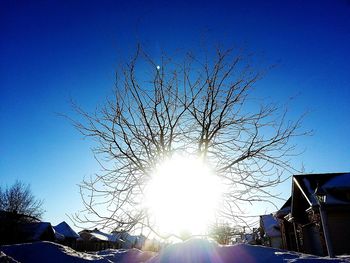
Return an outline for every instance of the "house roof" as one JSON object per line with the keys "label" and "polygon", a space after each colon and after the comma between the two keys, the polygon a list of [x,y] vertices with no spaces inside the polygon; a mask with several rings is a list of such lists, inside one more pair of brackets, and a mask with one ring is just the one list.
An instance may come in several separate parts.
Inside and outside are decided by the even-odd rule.
{"label": "house roof", "polygon": [[58,236],[63,236],[65,238],[79,238],[80,236],[64,221],[59,224],[53,227],[56,232],[56,237],[58,232]]}
{"label": "house roof", "polygon": [[125,231],[121,231],[123,232],[113,232],[112,234],[119,239],[123,240],[126,243],[134,245],[135,244],[142,244],[146,241],[146,237],[142,235],[131,235],[127,232]]}
{"label": "house roof", "polygon": [[350,173],[330,173],[326,174],[312,174],[298,175],[294,175],[293,179],[293,183],[301,190],[304,196],[311,205],[317,205],[317,201],[314,193],[317,187],[317,186],[322,187],[325,191],[327,195],[327,199],[326,200],[327,204],[332,204],[345,203],[341,200],[338,200],[331,194],[334,189],[338,190],[342,190],[342,189],[346,190],[350,189]]}
{"label": "house roof", "polygon": [[326,200],[325,204],[328,206],[337,205],[350,205],[350,195],[348,194],[350,191],[350,173],[327,173],[325,174],[308,174],[294,175],[292,185],[292,216],[298,211],[296,211],[298,204],[301,200],[306,200],[308,207],[317,206],[318,204],[315,193],[317,187],[322,188],[326,194]]}
{"label": "house roof", "polygon": [[54,231],[50,223],[46,222],[34,222],[30,223],[25,223],[20,226],[22,235],[26,238],[27,241],[37,241],[41,240],[41,236],[47,231],[48,231],[54,235]]}
{"label": "house roof", "polygon": [[292,198],[291,196],[285,203],[276,213],[276,217],[278,218],[282,218],[288,214],[289,214],[291,210],[291,206]]}
{"label": "house roof", "polygon": [[80,234],[84,232],[84,233],[88,233],[90,236],[89,240],[98,240],[102,241],[117,242],[124,242],[120,240],[118,236],[112,234],[108,234],[101,231],[97,229],[93,229],[95,230],[84,230],[78,233]]}
{"label": "house roof", "polygon": [[116,237],[115,237],[112,235],[102,232],[98,230],[95,230],[91,232],[92,238],[98,239],[98,240],[114,242],[116,241]]}

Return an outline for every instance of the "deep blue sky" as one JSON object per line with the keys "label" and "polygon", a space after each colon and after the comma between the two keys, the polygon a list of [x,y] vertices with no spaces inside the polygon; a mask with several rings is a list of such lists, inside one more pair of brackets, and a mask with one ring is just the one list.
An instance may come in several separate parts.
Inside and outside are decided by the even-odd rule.
{"label": "deep blue sky", "polygon": [[[156,59],[162,49],[172,52],[178,48],[195,49],[203,39],[209,44],[223,43],[227,46],[234,44],[242,45],[258,54],[266,64],[279,64],[257,85],[257,93],[278,102],[286,102],[290,96],[297,96],[291,103],[292,115],[310,111],[304,123],[305,129],[314,129],[314,136],[297,141],[305,152],[293,161],[297,167],[303,162],[307,172],[335,172],[350,171],[349,109],[350,91],[350,2],[344,0],[312,1],[194,1],[190,3],[170,1],[59,1],[52,0],[38,1],[1,0],[0,8],[0,185],[11,184],[17,179],[30,183],[36,196],[45,200],[46,213],[44,219],[56,224],[67,219],[65,213],[71,214],[81,206],[77,185],[84,176],[89,176],[99,169],[89,149],[92,143],[83,139],[67,120],[57,116],[57,112],[66,113],[70,111],[69,98],[73,98],[89,110],[103,101],[113,86],[113,73],[121,58],[127,57],[140,40]],[[280,189],[289,195],[289,184]]]}

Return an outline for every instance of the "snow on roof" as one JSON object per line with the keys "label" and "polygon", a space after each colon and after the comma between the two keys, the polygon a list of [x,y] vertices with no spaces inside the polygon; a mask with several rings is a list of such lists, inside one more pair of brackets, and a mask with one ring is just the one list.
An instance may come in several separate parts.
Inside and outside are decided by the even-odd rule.
{"label": "snow on roof", "polygon": [[78,233],[86,232],[91,236],[90,239],[91,240],[109,241],[110,242],[122,242],[118,236],[113,234],[108,234],[101,231],[97,229],[93,229],[95,230],[84,230]]}
{"label": "snow on roof", "polygon": [[349,190],[350,188],[350,173],[333,173],[331,174],[315,174],[295,175],[293,182],[302,192],[307,201],[313,206],[318,204],[314,193],[317,187],[322,187],[325,191],[327,196],[326,199],[326,204],[330,205],[345,204],[349,204],[348,201],[341,200],[334,194],[340,191]]}
{"label": "snow on roof", "polygon": [[346,173],[348,174],[342,174],[330,179],[323,184],[323,188],[326,189],[343,188],[345,188],[350,189],[350,174]]}
{"label": "snow on roof", "polygon": [[127,232],[123,231],[121,232],[113,232],[112,234],[114,237],[123,241],[126,243],[125,246],[130,247],[134,245],[142,246],[145,241],[146,241],[146,237],[145,237],[141,235],[139,236],[135,235],[131,235]]}
{"label": "snow on roof", "polygon": [[53,227],[56,232],[58,232],[58,234],[66,238],[79,238],[80,236],[64,221],[59,224]]}
{"label": "snow on roof", "polygon": [[279,225],[277,219],[271,214],[267,215],[263,215],[259,217],[261,217],[262,228],[263,226],[264,231],[268,237],[277,237],[281,236],[280,230],[279,229]]}
{"label": "snow on roof", "polygon": [[48,230],[53,232],[54,234],[54,231],[50,223],[46,222],[33,222],[31,223],[24,223],[21,227],[22,231],[24,235],[28,240],[29,241],[38,241],[44,232]]}
{"label": "snow on roof", "polygon": [[283,208],[282,208],[276,212],[276,216],[279,218],[283,217],[290,213],[291,209],[291,207],[285,207]]}
{"label": "snow on roof", "polygon": [[92,239],[97,239],[103,241],[111,241],[111,236],[98,230],[95,230],[89,234],[93,235],[92,236],[91,240]]}
{"label": "snow on roof", "polygon": [[55,230],[55,234],[54,232],[56,240],[60,240],[61,241],[65,240],[65,236],[56,231]]}

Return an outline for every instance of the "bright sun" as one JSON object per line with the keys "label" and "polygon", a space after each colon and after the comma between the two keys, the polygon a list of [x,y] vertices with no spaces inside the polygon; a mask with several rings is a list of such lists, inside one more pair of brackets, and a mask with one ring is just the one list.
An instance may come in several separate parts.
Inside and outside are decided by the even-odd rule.
{"label": "bright sun", "polygon": [[182,157],[178,156],[165,161],[156,168],[152,178],[147,187],[145,204],[155,221],[160,230],[164,233],[170,233],[179,234],[185,231],[194,234],[203,234],[210,223],[214,220],[217,207],[221,194],[221,189],[219,181],[217,177],[211,173],[209,168],[201,160],[189,157]]}

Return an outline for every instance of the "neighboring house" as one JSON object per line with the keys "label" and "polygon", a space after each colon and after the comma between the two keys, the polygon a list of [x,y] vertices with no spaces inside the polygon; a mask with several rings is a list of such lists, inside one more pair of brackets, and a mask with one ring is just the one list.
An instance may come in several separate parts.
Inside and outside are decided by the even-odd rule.
{"label": "neighboring house", "polygon": [[41,222],[36,218],[20,214],[9,212],[4,211],[0,211],[0,244],[10,244],[30,242],[41,241],[55,241],[54,231],[50,223],[45,222]]}
{"label": "neighboring house", "polygon": [[282,240],[279,222],[278,221],[272,214],[267,214],[269,215],[264,215],[260,216],[260,236],[262,237],[262,241],[263,245],[268,246],[275,248],[282,248]]}
{"label": "neighboring house", "polygon": [[280,210],[276,212],[276,219],[277,217],[280,225],[280,228],[282,240],[282,248],[288,250],[294,251],[298,251],[300,250],[297,245],[295,233],[294,229],[294,225],[292,222],[288,221],[289,217],[286,215],[289,215],[291,211],[291,202],[292,198],[291,196],[281,208]]}
{"label": "neighboring house", "polygon": [[283,245],[285,249],[293,250],[318,255],[328,255],[329,248],[335,255],[350,254],[350,247],[349,243],[350,231],[350,173],[333,173],[331,174],[311,174],[297,175],[293,176],[291,200],[286,203],[276,215],[280,219],[283,238]]}
{"label": "neighboring house", "polygon": [[58,243],[74,248],[76,248],[76,242],[79,237],[80,239],[80,236],[64,221],[59,224],[53,227],[55,231],[55,238]]}
{"label": "neighboring house", "polygon": [[77,250],[84,251],[97,251],[111,248],[116,249],[121,248],[123,245],[123,241],[114,235],[105,233],[95,228],[94,230],[83,230],[79,232],[80,238],[77,239],[77,243],[76,246]]}
{"label": "neighboring house", "polygon": [[116,238],[122,240],[123,242],[122,248],[127,249],[133,248],[142,249],[145,245],[147,239],[145,236],[141,235],[130,235],[128,232],[124,231],[113,231],[112,234]]}
{"label": "neighboring house", "polygon": [[54,230],[50,223],[46,222],[33,222],[31,223],[24,223],[19,226],[19,227],[21,234],[21,239],[20,243],[25,242],[47,241],[54,241],[55,239],[55,235]]}

